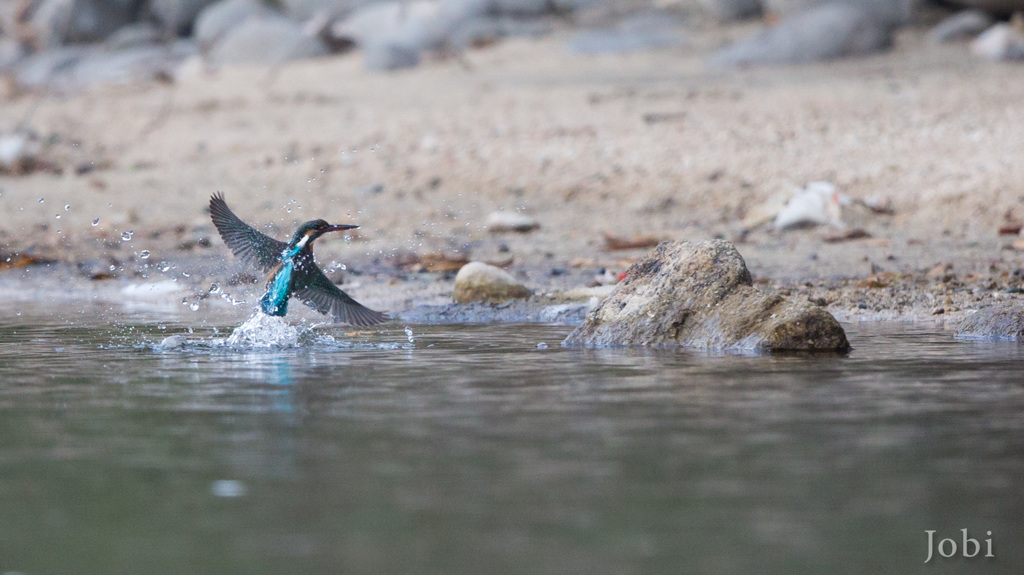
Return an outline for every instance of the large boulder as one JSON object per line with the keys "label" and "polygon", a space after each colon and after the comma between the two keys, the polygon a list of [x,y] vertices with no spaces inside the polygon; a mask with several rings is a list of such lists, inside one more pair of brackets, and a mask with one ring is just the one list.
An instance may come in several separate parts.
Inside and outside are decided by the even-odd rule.
{"label": "large boulder", "polygon": [[717,18],[725,21],[741,19],[759,15],[762,11],[762,5],[761,0],[701,0],[701,4],[712,14]]}
{"label": "large boulder", "polygon": [[318,16],[329,15],[333,17],[343,16],[364,5],[371,4],[375,0],[279,0],[279,4],[288,16],[299,21],[304,21]]}
{"label": "large boulder", "polygon": [[943,20],[929,31],[927,37],[930,42],[936,44],[942,44],[975,37],[983,32],[992,25],[993,19],[989,14],[981,10],[964,10]]}
{"label": "large boulder", "polygon": [[813,8],[782,20],[779,24],[725,48],[712,55],[708,64],[713,67],[723,67],[753,65],[806,63],[832,60],[840,58],[865,55],[891,46],[895,22],[878,17],[869,10],[857,5],[834,2]]}
{"label": "large boulder", "polygon": [[967,339],[988,339],[1019,340],[1024,339],[1024,304],[1020,301],[1016,300],[996,304],[982,309],[963,319],[958,327],[956,336]]}
{"label": "large boulder", "polygon": [[208,53],[209,61],[214,64],[278,64],[288,61],[315,57],[327,54],[329,50],[318,37],[307,34],[301,25],[285,17],[269,15],[263,16],[258,15],[247,18],[244,22],[228,31],[224,36]]}
{"label": "large boulder", "polygon": [[64,44],[101,41],[121,27],[138,19],[144,4],[143,0],[43,0],[32,13],[29,23],[34,33],[36,47],[43,48],[59,46]]}
{"label": "large boulder", "polygon": [[876,20],[901,25],[910,23],[915,9],[920,0],[763,0],[765,9],[778,17],[787,18],[827,4],[842,4],[860,9]]}
{"label": "large boulder", "polygon": [[624,18],[613,28],[598,30],[586,30],[578,32],[567,40],[566,48],[569,52],[584,54],[624,53],[680,46],[683,42],[682,28],[683,22],[672,14],[664,11],[651,11],[637,14]]}
{"label": "large boulder", "polygon": [[207,51],[230,31],[251,17],[258,16],[270,16],[274,13],[259,0],[222,0],[206,7],[197,15],[193,29],[193,36],[201,51]]}
{"label": "large boulder", "polygon": [[602,347],[617,346],[684,347],[704,349],[761,351],[815,350],[846,352],[850,347],[842,327],[826,310],[808,303],[793,302],[779,296],[763,294],[753,287],[751,277],[742,257],[731,243],[719,239],[694,244],[686,241],[665,242],[631,267],[612,293],[563,342],[564,346]]}
{"label": "large boulder", "polygon": [[182,35],[190,32],[197,17],[204,8],[217,0],[149,0],[150,10],[155,18],[160,24],[162,29],[171,33]]}

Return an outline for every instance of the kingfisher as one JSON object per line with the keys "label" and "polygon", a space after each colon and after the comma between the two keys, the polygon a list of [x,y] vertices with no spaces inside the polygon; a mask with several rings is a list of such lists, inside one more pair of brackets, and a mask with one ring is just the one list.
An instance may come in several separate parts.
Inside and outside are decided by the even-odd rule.
{"label": "kingfisher", "polygon": [[218,192],[211,197],[209,207],[212,221],[226,244],[238,258],[267,274],[266,291],[260,300],[260,308],[266,314],[272,316],[286,316],[290,298],[294,296],[319,313],[332,316],[335,321],[360,326],[374,325],[385,320],[387,315],[361,305],[330,281],[314,262],[312,243],[324,233],[353,229],[360,226],[344,224],[333,225],[322,219],[307,221],[296,230],[290,241],[284,242],[271,238],[245,223],[229,209],[222,194]]}

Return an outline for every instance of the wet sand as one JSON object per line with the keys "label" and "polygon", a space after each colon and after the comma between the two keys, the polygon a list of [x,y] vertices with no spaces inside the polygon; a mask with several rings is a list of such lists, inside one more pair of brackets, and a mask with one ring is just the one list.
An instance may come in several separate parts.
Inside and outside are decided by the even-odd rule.
{"label": "wet sand", "polygon": [[[0,129],[26,121],[48,142],[43,155],[62,171],[0,176],[0,253],[29,255],[52,265],[0,269],[0,289],[13,294],[38,285],[42,297],[122,297],[126,284],[175,279],[192,300],[207,292],[211,281],[255,291],[215,234],[204,210],[211,192],[223,191],[236,213],[283,239],[299,222],[318,217],[363,226],[350,241],[320,241],[316,253],[325,266],[345,262],[345,288],[372,306],[395,311],[450,301],[451,273],[418,272],[413,260],[434,252],[509,264],[509,269],[540,293],[587,285],[600,268],[621,272],[645,250],[607,251],[603,234],[696,240],[722,236],[737,243],[760,287],[824,304],[842,320],[954,318],[997,299],[1019,297],[1024,256],[997,229],[1024,219],[1024,106],[1024,78],[1018,66],[976,62],[962,45],[927,46],[921,29],[904,31],[893,52],[866,59],[792,68],[710,72],[701,66],[704,54],[743,28],[721,28],[694,34],[690,48],[624,56],[583,57],[563,52],[564,35],[541,40],[513,40],[467,54],[468,69],[454,60],[429,62],[415,70],[391,74],[367,74],[357,54],[296,63],[274,70],[246,68],[186,72],[175,82],[99,87],[68,95],[11,95],[0,109]],[[891,216],[853,207],[843,213],[848,227],[867,231],[865,239],[827,243],[839,230],[822,228],[780,234],[765,225],[743,235],[741,222],[757,205],[815,179],[831,181],[852,198],[892,203]],[[541,228],[528,234],[493,234],[484,228],[486,215],[501,208],[535,216]],[[926,274],[947,263],[949,272]]]}

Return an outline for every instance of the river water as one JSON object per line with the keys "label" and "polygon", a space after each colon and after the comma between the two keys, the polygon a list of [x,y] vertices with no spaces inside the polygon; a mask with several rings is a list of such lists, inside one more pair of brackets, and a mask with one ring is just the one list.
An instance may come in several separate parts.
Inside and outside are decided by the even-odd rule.
{"label": "river water", "polygon": [[[0,573],[723,573],[1024,573],[1024,353],[1016,343],[963,342],[932,326],[878,324],[846,326],[854,349],[848,356],[812,355],[755,356],[672,351],[561,349],[566,326],[511,325],[405,326],[347,334],[342,327],[303,328],[296,345],[285,349],[229,346],[232,323],[192,322],[180,316],[24,306],[0,309]],[[928,529],[961,543],[963,529],[982,544],[992,538],[994,558],[935,558],[926,566]],[[156,345],[170,334],[183,334],[185,344],[168,350]]]}

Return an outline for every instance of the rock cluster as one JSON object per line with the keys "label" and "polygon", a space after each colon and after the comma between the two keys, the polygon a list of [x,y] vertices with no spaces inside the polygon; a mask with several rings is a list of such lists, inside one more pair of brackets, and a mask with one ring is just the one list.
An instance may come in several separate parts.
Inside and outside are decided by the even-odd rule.
{"label": "rock cluster", "polygon": [[842,327],[827,311],[810,303],[789,301],[780,296],[763,294],[754,288],[743,258],[731,243],[719,239],[695,244],[685,241],[665,242],[632,266],[613,292],[562,343],[566,346],[598,347],[621,346],[678,347],[725,350],[770,351],[796,350],[846,352],[850,347]]}
{"label": "rock cluster", "polygon": [[186,58],[201,56],[207,65],[238,64],[278,64],[285,61],[313,57],[358,47],[365,51],[367,68],[387,71],[416,65],[426,53],[444,53],[509,35],[543,33],[553,16],[572,11],[590,0],[104,0],[13,0],[0,3],[0,72],[10,72],[23,87],[46,85],[73,86],[100,81],[127,81],[140,78],[171,77]]}
{"label": "rock cluster", "polygon": [[[565,49],[578,54],[604,54],[656,49],[679,49],[687,44],[687,30],[708,20],[689,17],[702,13],[724,21],[766,15],[767,26],[760,32],[713,53],[707,62],[713,67],[800,63],[863,55],[885,49],[892,43],[895,29],[911,22],[915,7],[925,0],[683,0],[652,9],[630,0],[8,0],[0,3],[0,73],[8,73],[20,87],[56,86],[67,87],[98,82],[124,82],[144,78],[175,78],[178,71],[228,64],[273,64],[359,48],[369,70],[387,71],[418,66],[425,58],[455,56],[467,48],[486,45],[508,36],[534,36],[568,25],[584,28],[567,39]],[[973,38],[988,18],[1024,10],[1024,0],[958,0],[961,5],[978,10],[935,30],[936,42]],[[978,41],[973,51],[980,57],[999,60],[1020,59],[1024,53],[1024,30],[1002,23]]]}

